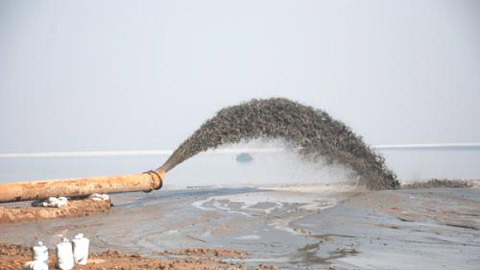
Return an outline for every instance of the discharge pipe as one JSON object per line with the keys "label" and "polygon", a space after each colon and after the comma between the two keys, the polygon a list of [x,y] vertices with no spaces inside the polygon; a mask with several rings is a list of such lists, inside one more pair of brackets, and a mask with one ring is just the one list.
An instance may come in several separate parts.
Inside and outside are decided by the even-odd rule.
{"label": "discharge pipe", "polygon": [[155,170],[139,174],[112,176],[83,178],[69,179],[47,180],[28,182],[20,182],[0,184],[0,203],[20,201],[40,200],[52,197],[82,197],[90,195],[94,193],[116,193],[142,191],[147,192],[160,189],[162,187],[165,174],[165,170]]}

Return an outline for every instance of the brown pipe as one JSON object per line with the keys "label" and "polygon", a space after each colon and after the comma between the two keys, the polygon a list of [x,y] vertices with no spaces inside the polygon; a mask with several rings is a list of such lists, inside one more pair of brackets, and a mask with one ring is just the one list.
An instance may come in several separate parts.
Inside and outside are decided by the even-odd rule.
{"label": "brown pipe", "polygon": [[115,193],[141,191],[146,192],[162,188],[163,180],[166,171],[150,171],[145,173],[139,174],[115,176],[69,179],[47,180],[28,182],[20,182],[4,184],[0,184],[0,203],[7,202],[37,200],[45,199],[49,197],[57,197],[61,196],[68,197],[78,197],[87,196],[94,193]]}

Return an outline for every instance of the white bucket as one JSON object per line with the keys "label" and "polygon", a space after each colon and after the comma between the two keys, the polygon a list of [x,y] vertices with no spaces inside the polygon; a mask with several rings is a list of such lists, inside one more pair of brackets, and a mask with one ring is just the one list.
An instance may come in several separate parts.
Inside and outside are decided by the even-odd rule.
{"label": "white bucket", "polygon": [[56,248],[57,262],[57,267],[63,270],[69,270],[73,268],[74,266],[74,262],[72,244],[67,238],[63,238],[61,243],[57,244]]}
{"label": "white bucket", "polygon": [[25,264],[22,268],[22,270],[48,270],[48,265],[45,263],[41,261],[32,261],[25,263]]}
{"label": "white bucket", "polygon": [[83,234],[80,233],[76,235],[72,241],[73,243],[73,254],[75,263],[82,265],[86,265],[87,264],[89,248],[89,239],[85,238]]}
{"label": "white bucket", "polygon": [[45,263],[48,264],[48,257],[49,259],[48,253],[48,249],[46,246],[45,247],[41,241],[39,241],[36,246],[33,247],[33,260],[36,261],[40,261]]}
{"label": "white bucket", "polygon": [[91,194],[88,198],[95,201],[102,201],[109,200],[109,196],[106,194],[102,194],[94,193],[92,194]]}
{"label": "white bucket", "polygon": [[58,197],[60,198],[53,197],[49,197],[47,200],[42,203],[42,206],[45,207],[53,207],[60,208],[65,206],[68,205],[68,199],[65,197]]}

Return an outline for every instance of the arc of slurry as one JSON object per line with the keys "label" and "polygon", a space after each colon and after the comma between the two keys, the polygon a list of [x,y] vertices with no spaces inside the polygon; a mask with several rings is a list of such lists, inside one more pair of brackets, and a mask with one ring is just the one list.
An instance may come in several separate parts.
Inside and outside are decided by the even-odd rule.
{"label": "arc of slurry", "polygon": [[243,140],[260,138],[273,139],[282,138],[303,148],[300,152],[310,158],[326,157],[328,162],[338,162],[348,166],[358,173],[363,184],[372,189],[394,189],[400,186],[396,176],[385,164],[383,157],[375,152],[363,142],[362,138],[356,135],[348,126],[333,118],[325,112],[282,98],[272,98],[261,100],[253,100],[220,110],[217,115],[207,121],[178,147],[162,166],[157,169],[168,171],[192,156],[227,143],[237,143]]}

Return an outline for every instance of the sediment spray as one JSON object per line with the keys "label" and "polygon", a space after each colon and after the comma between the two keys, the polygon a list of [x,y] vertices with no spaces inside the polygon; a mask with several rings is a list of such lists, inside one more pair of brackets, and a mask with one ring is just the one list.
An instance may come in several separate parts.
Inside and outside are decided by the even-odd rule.
{"label": "sediment spray", "polygon": [[351,129],[341,122],[332,118],[326,112],[282,98],[272,98],[260,100],[255,99],[241,104],[225,108],[219,111],[216,116],[208,120],[176,149],[169,158],[157,171],[168,171],[189,158],[201,152],[226,144],[231,144],[252,139],[281,139],[291,145],[296,146],[303,157],[312,160],[325,160],[329,163],[340,163],[352,169],[358,174],[360,183],[370,189],[392,189],[400,187],[395,174],[386,167],[383,156],[377,154],[364,143],[361,137],[355,134]]}

